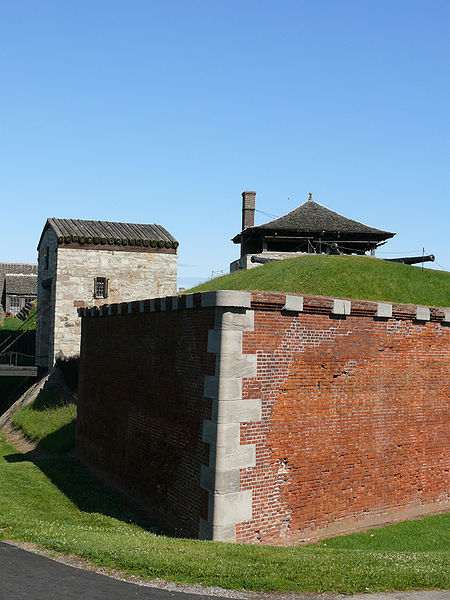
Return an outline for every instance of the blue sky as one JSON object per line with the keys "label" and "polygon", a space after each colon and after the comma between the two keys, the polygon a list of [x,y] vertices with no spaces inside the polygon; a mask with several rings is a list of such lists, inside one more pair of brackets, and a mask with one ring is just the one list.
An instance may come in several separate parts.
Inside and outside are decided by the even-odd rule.
{"label": "blue sky", "polygon": [[[305,201],[310,191],[316,201],[348,217],[397,233],[378,256],[392,257],[404,254],[434,253],[440,266],[450,270],[449,223],[448,69],[450,4],[445,0],[307,0],[174,0],[0,1],[0,160],[1,212],[0,261],[35,261],[37,242],[47,217],[94,219],[162,224],[179,240],[180,284],[188,286],[226,268],[240,251],[229,239],[241,230],[241,191],[256,190],[257,209],[280,216]],[[270,219],[257,212],[257,224]]]}

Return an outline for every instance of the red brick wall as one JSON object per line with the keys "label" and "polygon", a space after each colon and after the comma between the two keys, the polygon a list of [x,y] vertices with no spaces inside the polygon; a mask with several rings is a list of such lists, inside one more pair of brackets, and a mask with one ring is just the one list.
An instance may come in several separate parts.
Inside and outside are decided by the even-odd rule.
{"label": "red brick wall", "polygon": [[[197,537],[201,510],[205,505],[205,491],[200,488],[200,464],[208,464],[208,446],[201,441],[203,418],[210,418],[210,405],[203,397],[204,375],[214,373],[215,357],[206,352],[208,330],[214,328],[214,309],[192,309],[181,311],[148,312],[82,319],[82,348],[80,364],[77,449],[85,459],[110,479],[147,505],[184,535]],[[139,302],[133,302],[133,311],[139,311]],[[117,313],[117,305],[111,308]]]}
{"label": "red brick wall", "polygon": [[[256,466],[240,469],[240,491],[252,490],[252,520],[236,524],[237,542],[289,543],[338,520],[358,519],[391,510],[448,501],[448,472],[449,328],[442,311],[430,308],[430,320],[417,321],[415,306],[393,304],[393,318],[376,318],[377,303],[352,300],[349,316],[332,315],[333,299],[305,296],[301,313],[283,311],[287,295],[252,292],[253,331],[243,331],[242,354],[257,354],[257,377],[243,379],[242,399],[262,399],[262,420],[240,425],[240,444],[256,444]],[[208,333],[218,324],[215,307],[201,304],[200,294],[189,298],[196,308],[184,308],[186,298],[178,299],[179,309],[172,308],[172,299],[132,303],[132,314],[124,304],[120,316],[116,305],[111,307],[112,316],[84,316],[79,389],[78,450],[99,470],[161,514],[184,535],[198,536],[200,518],[212,520],[208,512],[208,494],[200,485],[201,465],[209,465],[209,445],[202,442],[202,422],[212,418],[211,401],[204,397],[205,375],[215,375],[216,354],[207,353]]]}
{"label": "red brick wall", "polygon": [[257,378],[244,380],[243,397],[262,398],[262,422],[241,425],[241,443],[256,443],[256,467],[241,470],[241,489],[253,489],[253,520],[237,525],[237,541],[271,543],[303,537],[306,531],[323,527],[338,519],[353,518],[418,504],[448,500],[448,474],[449,328],[436,321],[418,323],[413,318],[415,306],[393,306],[395,320],[376,320],[376,303],[352,301],[352,314],[344,318],[334,317],[330,313],[332,299],[305,297],[304,311],[295,316],[281,313],[285,295],[254,293],[252,305],[255,309],[255,331],[244,334],[243,353],[258,353]]}

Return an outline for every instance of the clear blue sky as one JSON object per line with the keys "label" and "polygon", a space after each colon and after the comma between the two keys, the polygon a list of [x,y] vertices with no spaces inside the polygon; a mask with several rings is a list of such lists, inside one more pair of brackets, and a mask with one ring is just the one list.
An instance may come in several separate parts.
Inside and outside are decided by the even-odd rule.
{"label": "clear blue sky", "polygon": [[[225,269],[240,251],[229,239],[241,230],[241,191],[256,190],[257,209],[280,216],[305,201],[312,191],[314,200],[346,216],[398,234],[382,250],[392,255],[434,252],[440,265],[450,270],[449,227],[448,75],[450,3],[446,0],[222,0],[107,0],[54,1],[4,0],[0,4],[0,154],[1,216],[0,261],[36,261],[36,245],[47,217],[94,219],[163,224],[179,241],[179,273],[182,286],[207,278],[213,270]],[[270,220],[257,212],[257,224]]]}

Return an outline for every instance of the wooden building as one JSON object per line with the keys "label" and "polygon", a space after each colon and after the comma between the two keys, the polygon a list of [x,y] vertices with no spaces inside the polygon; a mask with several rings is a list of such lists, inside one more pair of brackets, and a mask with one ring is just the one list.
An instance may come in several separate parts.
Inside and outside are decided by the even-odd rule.
{"label": "wooden building", "polygon": [[0,321],[8,314],[15,316],[23,309],[26,304],[32,301],[36,298],[37,290],[37,264],[25,263],[0,263]]}
{"label": "wooden building", "polygon": [[[245,191],[241,194],[243,199],[242,212],[242,231],[231,240],[241,246],[241,258],[231,264],[231,270],[244,269],[272,259],[288,258],[296,253],[319,254],[352,254],[363,255],[367,252],[375,253],[375,249],[393,237],[395,233],[374,228],[343,216],[312,200],[312,193],[306,202],[285,215],[258,226],[254,226],[255,198],[256,192]],[[262,260],[251,264],[251,257],[262,255]]]}

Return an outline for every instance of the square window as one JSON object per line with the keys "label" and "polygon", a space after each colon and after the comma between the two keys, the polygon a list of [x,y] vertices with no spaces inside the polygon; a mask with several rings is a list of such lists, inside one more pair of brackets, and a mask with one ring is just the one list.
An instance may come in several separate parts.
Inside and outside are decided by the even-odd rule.
{"label": "square window", "polygon": [[94,279],[94,297],[97,298],[107,298],[108,296],[108,281],[106,278],[102,277],[98,277]]}
{"label": "square window", "polygon": [[9,312],[14,316],[19,312],[20,308],[20,299],[19,297],[11,296],[9,299]]}

